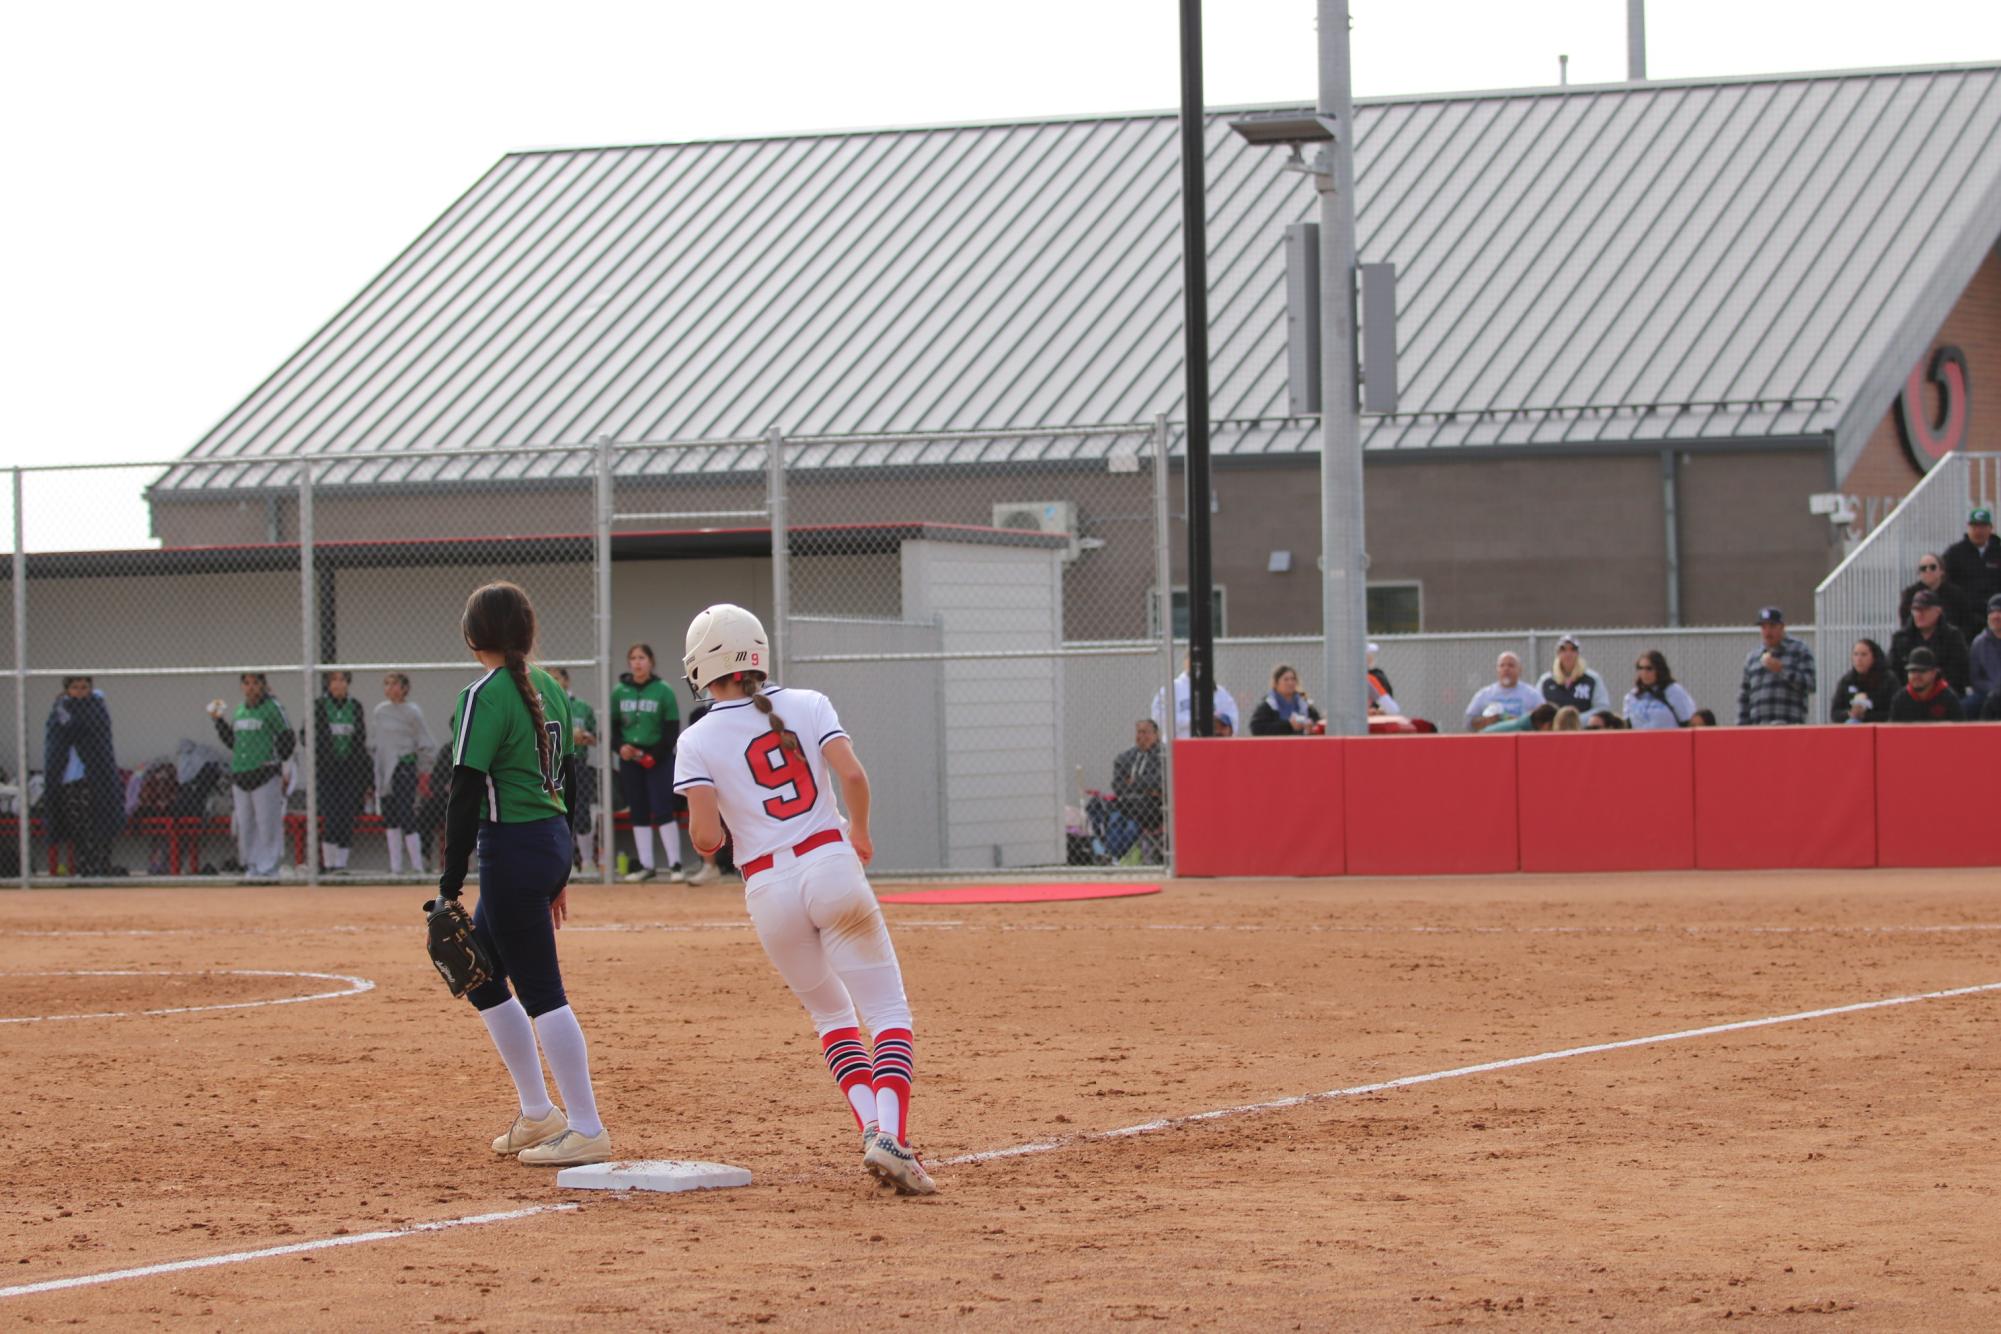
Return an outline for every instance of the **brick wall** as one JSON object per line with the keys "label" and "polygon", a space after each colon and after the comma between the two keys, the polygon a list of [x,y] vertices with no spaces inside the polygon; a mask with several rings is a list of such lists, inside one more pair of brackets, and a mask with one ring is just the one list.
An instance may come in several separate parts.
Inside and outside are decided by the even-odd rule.
{"label": "brick wall", "polygon": [[[1972,411],[1968,447],[1976,451],[2001,451],[2001,246],[1991,250],[1923,356],[1928,361],[1934,348],[1954,344],[1962,349],[1968,362]],[[1877,425],[1859,458],[1840,484],[1840,490],[1859,497],[1902,497],[1921,476],[1905,450],[1897,425],[1895,403]],[[1941,409],[1936,387],[1926,384],[1924,410],[1930,420],[1937,421]]]}

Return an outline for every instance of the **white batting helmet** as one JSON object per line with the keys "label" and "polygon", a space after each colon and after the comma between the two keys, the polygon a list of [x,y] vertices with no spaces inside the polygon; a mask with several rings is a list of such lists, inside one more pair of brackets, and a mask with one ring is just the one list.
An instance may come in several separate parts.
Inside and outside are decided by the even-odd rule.
{"label": "white batting helmet", "polygon": [[735,604],[716,604],[699,613],[690,624],[685,641],[684,672],[690,685],[699,692],[714,681],[737,672],[755,672],[768,676],[770,669],[769,641],[764,628],[755,614]]}

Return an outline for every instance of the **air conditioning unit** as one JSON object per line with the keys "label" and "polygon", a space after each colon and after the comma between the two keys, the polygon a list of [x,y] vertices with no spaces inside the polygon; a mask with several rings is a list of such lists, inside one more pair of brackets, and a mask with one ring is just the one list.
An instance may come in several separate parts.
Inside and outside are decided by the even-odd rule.
{"label": "air conditioning unit", "polygon": [[997,528],[1060,535],[1070,539],[1061,559],[1067,562],[1075,560],[1079,551],[1075,503],[1067,501],[1043,502],[1010,502],[994,504],[992,524]]}

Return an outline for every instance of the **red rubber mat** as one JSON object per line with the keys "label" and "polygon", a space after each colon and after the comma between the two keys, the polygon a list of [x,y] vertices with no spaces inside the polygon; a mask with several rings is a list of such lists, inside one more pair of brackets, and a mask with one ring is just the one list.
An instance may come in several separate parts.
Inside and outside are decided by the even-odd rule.
{"label": "red rubber mat", "polygon": [[1098,899],[1158,894],[1163,887],[1159,884],[1140,884],[1076,882],[1070,883],[981,885],[948,887],[879,894],[882,903],[944,905],[1026,903]]}

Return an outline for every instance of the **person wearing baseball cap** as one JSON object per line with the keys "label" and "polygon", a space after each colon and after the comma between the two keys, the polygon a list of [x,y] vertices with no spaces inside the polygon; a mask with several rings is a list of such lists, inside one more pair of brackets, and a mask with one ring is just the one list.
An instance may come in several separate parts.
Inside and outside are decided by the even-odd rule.
{"label": "person wearing baseball cap", "polygon": [[[1977,622],[1979,611],[1991,597],[2001,593],[2001,537],[1996,534],[1992,509],[1983,506],[1970,511],[1964,538],[1950,545],[1942,555],[1943,575],[1967,597]],[[1961,624],[1970,638],[1978,633],[1977,629]]]}
{"label": "person wearing baseball cap", "polygon": [[1748,655],[1743,669],[1738,700],[1737,719],[1738,725],[1798,725],[1808,721],[1811,700],[1816,688],[1816,663],[1811,649],[1802,641],[1787,634],[1784,612],[1776,606],[1761,607],[1757,619],[1762,644]]}
{"label": "person wearing baseball cap", "polygon": [[1892,699],[1890,723],[1959,722],[1965,719],[1964,708],[1957,694],[1943,679],[1937,659],[1929,648],[1919,647],[1912,650],[1905,669],[1907,683]]}
{"label": "person wearing baseball cap", "polygon": [[1561,708],[1567,706],[1576,708],[1581,716],[1613,706],[1604,680],[1581,658],[1581,642],[1575,634],[1565,633],[1558,640],[1555,662],[1552,670],[1543,674],[1537,685],[1544,700]]}
{"label": "person wearing baseball cap", "polygon": [[1955,694],[1963,693],[1967,687],[1969,666],[1967,641],[1945,616],[1943,600],[1932,590],[1922,589],[1912,598],[1911,623],[1898,630],[1892,640],[1890,654],[1893,675],[1900,680],[1904,678],[1911,653],[1921,647],[1930,651],[1935,667]]}
{"label": "person wearing baseball cap", "polygon": [[1990,597],[1986,605],[1986,626],[1969,647],[1969,687],[1964,701],[1968,719],[1980,719],[1986,706],[2001,698],[2001,591]]}

